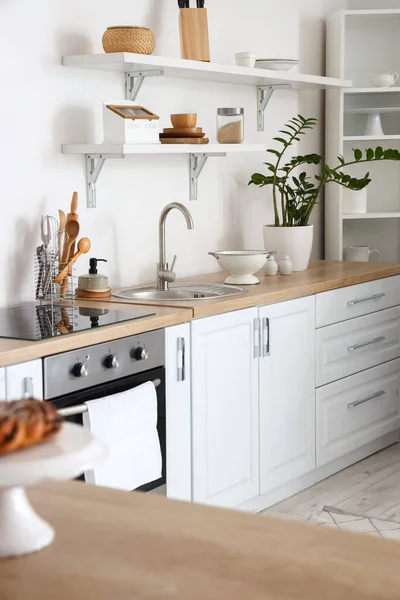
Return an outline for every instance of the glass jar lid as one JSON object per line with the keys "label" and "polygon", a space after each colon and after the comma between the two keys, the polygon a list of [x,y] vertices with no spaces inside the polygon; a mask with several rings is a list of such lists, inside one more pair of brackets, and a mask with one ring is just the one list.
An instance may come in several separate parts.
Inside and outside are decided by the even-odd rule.
{"label": "glass jar lid", "polygon": [[217,113],[218,115],[229,116],[239,116],[244,114],[244,108],[236,107],[230,107],[226,108],[219,108],[217,109]]}

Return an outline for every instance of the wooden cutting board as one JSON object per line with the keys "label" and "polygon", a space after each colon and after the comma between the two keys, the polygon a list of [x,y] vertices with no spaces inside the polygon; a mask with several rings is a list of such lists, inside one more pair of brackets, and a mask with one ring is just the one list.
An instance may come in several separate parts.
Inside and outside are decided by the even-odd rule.
{"label": "wooden cutting board", "polygon": [[160,142],[163,144],[208,144],[210,139],[206,138],[161,138],[160,136]]}

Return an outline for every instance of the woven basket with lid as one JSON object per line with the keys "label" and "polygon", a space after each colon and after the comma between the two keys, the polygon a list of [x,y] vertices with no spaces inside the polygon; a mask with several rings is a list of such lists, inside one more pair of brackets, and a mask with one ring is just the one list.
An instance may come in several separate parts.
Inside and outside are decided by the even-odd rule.
{"label": "woven basket with lid", "polygon": [[105,53],[128,52],[142,54],[152,54],[155,48],[155,37],[152,31],[148,27],[132,26],[111,26],[103,33],[102,42]]}

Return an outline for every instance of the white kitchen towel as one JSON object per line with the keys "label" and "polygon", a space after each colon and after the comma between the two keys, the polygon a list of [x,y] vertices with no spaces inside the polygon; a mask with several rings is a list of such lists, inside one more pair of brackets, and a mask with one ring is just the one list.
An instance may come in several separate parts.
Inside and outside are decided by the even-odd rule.
{"label": "white kitchen towel", "polygon": [[108,458],[98,467],[93,470],[85,472],[85,481],[92,484],[126,490],[132,490],[161,477],[162,463],[160,444],[157,429],[157,397],[155,387],[151,381],[132,389],[107,397],[85,402],[89,410],[83,414],[83,425],[97,437],[105,442],[108,447]]}

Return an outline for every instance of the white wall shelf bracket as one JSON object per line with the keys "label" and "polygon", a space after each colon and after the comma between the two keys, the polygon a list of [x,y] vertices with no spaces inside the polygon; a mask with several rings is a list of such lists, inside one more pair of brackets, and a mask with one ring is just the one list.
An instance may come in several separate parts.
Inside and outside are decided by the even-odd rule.
{"label": "white wall shelf bracket", "polygon": [[110,155],[102,154],[100,155],[86,155],[86,171],[87,193],[87,208],[96,208],[96,184],[107,158],[124,158],[124,155],[118,155],[114,154]]}
{"label": "white wall shelf bracket", "polygon": [[265,111],[274,91],[284,89],[290,89],[290,84],[277,84],[279,85],[264,86],[266,85],[257,86],[257,130],[260,131],[264,131],[265,123]]}
{"label": "white wall shelf bracket", "polygon": [[125,73],[125,98],[131,101],[135,101],[138,95],[144,81],[146,77],[153,76],[161,76],[165,73],[162,69],[160,70],[138,71]]}
{"label": "white wall shelf bracket", "polygon": [[197,200],[198,196],[198,180],[201,173],[209,156],[226,156],[226,153],[214,153],[210,155],[203,153],[191,153],[189,156],[190,187],[190,200],[193,201]]}

